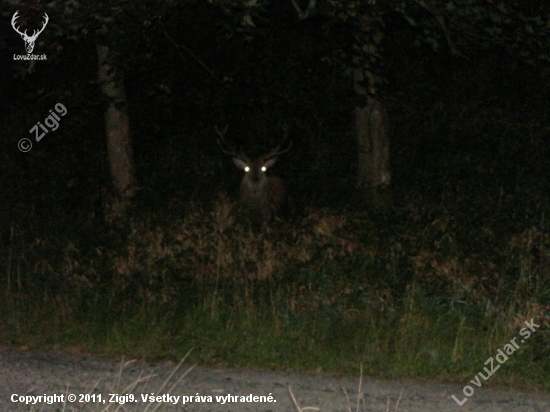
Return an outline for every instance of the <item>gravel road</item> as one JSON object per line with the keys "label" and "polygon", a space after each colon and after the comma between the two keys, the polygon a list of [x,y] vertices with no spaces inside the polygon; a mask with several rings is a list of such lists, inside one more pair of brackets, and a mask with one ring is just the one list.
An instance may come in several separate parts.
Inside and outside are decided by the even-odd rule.
{"label": "gravel road", "polygon": [[[355,377],[336,378],[331,376],[257,371],[240,371],[196,367],[176,383],[188,367],[182,367],[169,379],[176,366],[171,364],[150,365],[142,362],[131,362],[120,372],[122,362],[69,354],[35,352],[0,349],[0,411],[154,411],[231,411],[240,412],[297,411],[289,394],[289,385],[300,407],[314,407],[319,409],[303,409],[307,411],[349,411],[343,389],[348,392],[353,412],[356,408],[359,378]],[[461,407],[452,398],[453,394],[460,402],[465,398],[462,385],[422,384],[364,378],[362,384],[363,404],[360,411],[439,412],[454,411],[473,412],[550,412],[550,395],[480,388],[469,382],[473,392]],[[68,400],[69,394],[76,395],[76,403]],[[149,396],[160,396],[154,403]],[[25,404],[26,400],[37,404]],[[85,402],[79,403],[79,397]]]}

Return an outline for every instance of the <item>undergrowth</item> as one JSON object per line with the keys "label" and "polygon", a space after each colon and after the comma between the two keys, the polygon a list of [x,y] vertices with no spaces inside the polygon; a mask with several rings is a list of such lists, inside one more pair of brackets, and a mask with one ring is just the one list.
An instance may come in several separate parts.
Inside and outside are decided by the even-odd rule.
{"label": "undergrowth", "polygon": [[540,326],[489,383],[548,387],[549,378],[550,236],[542,225],[500,229],[500,215],[479,224],[471,210],[453,210],[447,205],[413,200],[393,210],[345,211],[309,208],[303,216],[273,223],[265,232],[256,233],[238,219],[231,203],[222,197],[209,206],[193,204],[168,218],[133,209],[122,219],[113,207],[106,216],[90,218],[84,225],[94,226],[93,232],[49,223],[46,231],[29,233],[14,223],[3,249],[0,341],[3,345],[33,348],[52,348],[117,356],[123,355],[150,359],[179,359],[191,347],[195,347],[190,359],[203,364],[351,373],[361,361],[368,375],[465,381],[482,369],[485,361],[520,332],[531,319]]}

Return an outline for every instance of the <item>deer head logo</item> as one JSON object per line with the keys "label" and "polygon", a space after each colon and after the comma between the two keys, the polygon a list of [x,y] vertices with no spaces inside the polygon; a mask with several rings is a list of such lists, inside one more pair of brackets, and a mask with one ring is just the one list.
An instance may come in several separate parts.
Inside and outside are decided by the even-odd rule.
{"label": "deer head logo", "polygon": [[[281,150],[281,145],[274,148],[262,156],[250,158],[242,151],[236,151],[226,142],[225,138],[226,126],[222,133],[216,126],[215,129],[219,137],[218,144],[224,153],[229,154],[232,158],[234,163],[237,167],[245,172],[243,179],[240,186],[240,200],[242,208],[251,220],[255,227],[259,226],[264,227],[272,216],[280,209],[286,199],[286,188],[283,182],[280,178],[276,177],[267,176],[266,173],[270,167],[274,165],[279,156],[289,151],[291,147],[291,143],[285,148]],[[286,132],[283,140],[286,140]]]}
{"label": "deer head logo", "polygon": [[45,20],[41,29],[39,30],[34,30],[33,34],[30,36],[27,35],[26,31],[22,32],[18,29],[20,28],[15,26],[18,15],[18,10],[13,15],[11,23],[14,30],[19,34],[20,34],[25,43],[25,47],[28,55],[32,53],[35,45],[36,40],[39,35],[44,29],[48,23],[49,19],[48,14],[44,13]]}

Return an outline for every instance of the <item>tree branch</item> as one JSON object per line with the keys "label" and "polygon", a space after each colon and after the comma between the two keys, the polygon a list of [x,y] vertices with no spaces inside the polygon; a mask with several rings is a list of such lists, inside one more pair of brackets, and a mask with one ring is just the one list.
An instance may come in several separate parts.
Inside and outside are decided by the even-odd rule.
{"label": "tree branch", "polygon": [[445,21],[444,16],[435,11],[422,0],[416,0],[415,2],[422,8],[427,11],[433,16],[443,32],[447,42],[452,54],[464,57],[459,51],[454,43],[448,30]]}
{"label": "tree branch", "polygon": [[292,3],[297,12],[299,20],[301,21],[307,19],[314,8],[315,8],[317,0],[310,0],[308,6],[305,11],[302,11],[299,5],[296,0],[291,0]]}
{"label": "tree branch", "polygon": [[190,54],[195,61],[216,80],[218,80],[217,76],[216,76],[210,68],[206,66],[206,64],[195,55],[190,49],[183,45],[179,45],[170,37],[166,31],[167,30],[163,30],[164,35],[174,46],[178,51],[180,55],[181,58],[185,60],[184,56],[182,54],[179,49],[180,47]]}

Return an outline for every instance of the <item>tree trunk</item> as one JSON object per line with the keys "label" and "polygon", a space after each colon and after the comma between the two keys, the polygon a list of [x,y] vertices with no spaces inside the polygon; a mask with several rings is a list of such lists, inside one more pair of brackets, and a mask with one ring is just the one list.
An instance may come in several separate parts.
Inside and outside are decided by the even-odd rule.
{"label": "tree trunk", "polygon": [[107,139],[108,152],[111,175],[113,186],[118,196],[122,199],[128,199],[133,196],[135,188],[135,178],[133,162],[133,154],[130,137],[129,122],[126,97],[122,81],[116,78],[116,73],[107,61],[109,53],[109,47],[102,45],[97,45],[98,60],[99,68],[99,78],[102,92],[109,98],[109,106],[105,114],[105,124]]}
{"label": "tree trunk", "polygon": [[366,97],[367,104],[364,106],[359,106],[355,108],[356,126],[356,130],[358,145],[358,158],[357,187],[364,194],[369,195],[376,204],[380,199],[379,197],[381,189],[390,184],[391,178],[389,143],[387,131],[387,123],[385,110],[383,104],[378,100],[372,96],[368,96],[365,88],[362,84],[363,74],[358,72],[355,78],[355,92]]}

